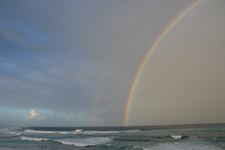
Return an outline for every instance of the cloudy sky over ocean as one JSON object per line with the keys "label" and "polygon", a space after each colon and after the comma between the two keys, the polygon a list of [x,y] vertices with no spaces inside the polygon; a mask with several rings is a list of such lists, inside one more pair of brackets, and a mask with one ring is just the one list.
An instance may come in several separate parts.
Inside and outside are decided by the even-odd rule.
{"label": "cloudy sky over ocean", "polygon": [[[191,0],[151,0],[117,0],[113,1],[97,0],[68,0],[64,1],[54,0],[35,0],[1,0],[0,5],[0,113],[1,126],[122,126],[125,118],[125,111],[132,84],[142,61],[157,38],[176,16],[195,1]],[[130,110],[129,125],[189,124],[196,123],[219,123],[224,122],[225,106],[225,58],[225,8],[225,1],[221,0],[212,1],[204,0],[179,20],[158,45],[148,61],[137,84]]]}

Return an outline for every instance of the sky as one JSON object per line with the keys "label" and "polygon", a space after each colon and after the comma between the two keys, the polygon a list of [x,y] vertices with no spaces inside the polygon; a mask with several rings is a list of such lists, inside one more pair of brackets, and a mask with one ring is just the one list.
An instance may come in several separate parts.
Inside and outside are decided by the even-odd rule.
{"label": "sky", "polygon": [[[125,111],[132,84],[142,61],[157,38],[173,19],[191,4],[194,0],[123,0],[68,0],[64,1],[56,0],[23,0],[19,1],[13,0],[0,0],[0,7],[0,126],[123,126],[125,115]],[[148,61],[137,84],[130,110],[128,125],[158,125],[181,124],[210,123],[224,123],[225,105],[225,58],[225,28],[225,0],[204,0],[176,23],[159,44]]]}

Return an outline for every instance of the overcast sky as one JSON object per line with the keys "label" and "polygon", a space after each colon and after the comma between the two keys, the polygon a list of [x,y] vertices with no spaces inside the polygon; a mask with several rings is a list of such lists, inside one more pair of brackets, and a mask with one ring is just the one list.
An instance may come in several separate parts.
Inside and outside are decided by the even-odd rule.
{"label": "overcast sky", "polygon": [[[133,81],[140,65],[151,46],[160,34],[175,17],[195,0],[79,0],[68,0],[64,1],[58,0],[19,0],[1,0],[0,6],[0,126],[122,126],[124,121],[126,104]],[[225,37],[225,0],[205,0],[183,17],[164,38],[154,52],[146,65],[135,91],[128,125],[152,125],[175,124],[210,123],[225,122]]]}

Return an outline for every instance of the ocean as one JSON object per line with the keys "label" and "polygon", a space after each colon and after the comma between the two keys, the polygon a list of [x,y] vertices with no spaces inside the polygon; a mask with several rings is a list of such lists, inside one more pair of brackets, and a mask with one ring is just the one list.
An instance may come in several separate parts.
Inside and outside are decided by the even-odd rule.
{"label": "ocean", "polygon": [[145,126],[123,127],[19,127],[2,127],[0,130],[0,150],[90,150],[135,150],[204,150],[220,150],[225,149],[225,124],[200,124],[198,125],[188,125],[154,126]]}

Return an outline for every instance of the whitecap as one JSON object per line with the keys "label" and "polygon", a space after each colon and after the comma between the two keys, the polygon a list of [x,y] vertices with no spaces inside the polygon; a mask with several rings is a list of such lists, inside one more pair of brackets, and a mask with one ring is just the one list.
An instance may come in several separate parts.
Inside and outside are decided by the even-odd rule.
{"label": "whitecap", "polygon": [[174,135],[170,136],[173,137],[175,139],[181,139],[182,137],[182,135]]}
{"label": "whitecap", "polygon": [[75,132],[82,132],[84,130],[80,129],[76,129]]}
{"label": "whitecap", "polygon": [[57,132],[55,133],[64,134],[72,134],[74,132]]}
{"label": "whitecap", "polygon": [[72,133],[74,134],[83,134],[87,135],[98,134],[114,134],[124,132],[136,132],[141,130],[138,129],[134,129],[136,130],[128,130],[114,131],[86,131],[80,132],[82,131],[77,132],[77,130]]}
{"label": "whitecap", "polygon": [[98,134],[110,134],[119,133],[119,131],[85,131],[85,133],[89,133]]}
{"label": "whitecap", "polygon": [[71,132],[74,134],[82,134],[87,135],[100,134],[112,134],[119,133],[119,131],[84,131],[82,132]]}
{"label": "whitecap", "polygon": [[22,135],[20,133],[14,132],[7,132],[7,133],[15,135]]}
{"label": "whitecap", "polygon": [[45,141],[50,139],[42,138],[36,138],[26,137],[22,136],[21,139],[22,140],[35,141]]}
{"label": "whitecap", "polygon": [[37,133],[56,133],[58,132],[48,131],[39,131],[33,130],[27,129],[29,130],[24,130],[24,132],[28,132]]}
{"label": "whitecap", "polygon": [[57,134],[55,133],[62,134],[76,134],[76,132],[74,131],[70,132],[56,131],[41,131],[33,130],[27,129],[29,130],[24,130],[24,132],[32,133],[36,133],[49,134]]}
{"label": "whitecap", "polygon": [[100,137],[96,138],[86,138],[70,139],[66,139],[54,140],[61,143],[65,145],[73,145],[79,147],[84,147],[89,146],[100,145],[108,142],[112,140],[112,138],[106,137]]}
{"label": "whitecap", "polygon": [[76,129],[75,131],[69,132],[71,131],[66,132],[60,131],[42,131],[27,129],[28,130],[24,130],[24,132],[31,133],[36,133],[51,134],[57,133],[60,134],[82,134],[86,135],[99,134],[113,134],[123,132],[136,132],[141,130],[138,129],[133,130],[129,130],[113,131],[84,131],[81,129]]}

